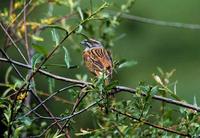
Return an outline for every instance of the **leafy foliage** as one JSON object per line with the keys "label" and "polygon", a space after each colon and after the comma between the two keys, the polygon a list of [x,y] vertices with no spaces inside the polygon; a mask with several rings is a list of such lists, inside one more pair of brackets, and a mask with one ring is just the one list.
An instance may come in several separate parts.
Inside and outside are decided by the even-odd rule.
{"label": "leafy foliage", "polygon": [[[73,60],[68,45],[73,45],[72,50],[80,54],[80,49],[77,44],[82,37],[94,37],[103,42],[106,48],[111,49],[114,45],[123,36],[116,36],[116,32],[121,22],[120,18],[121,14],[126,13],[134,6],[135,0],[128,0],[124,1],[120,4],[108,1],[96,1],[92,0],[85,2],[78,0],[52,0],[48,1],[44,0],[32,1],[26,2],[19,0],[14,2],[10,8],[7,7],[0,11],[0,17],[4,25],[8,26],[8,31],[12,37],[16,39],[16,43],[26,45],[23,38],[28,37],[29,41],[29,47],[24,49],[27,53],[29,60],[29,64],[25,65],[29,70],[23,80],[19,78],[19,72],[11,62],[6,74],[5,75],[5,82],[0,84],[0,87],[7,88],[2,93],[0,99],[0,110],[2,111],[1,120],[2,125],[7,128],[3,133],[3,137],[24,137],[33,136],[40,137],[44,136],[53,138],[83,136],[92,138],[97,137],[175,137],[187,136],[188,137],[198,137],[200,134],[200,117],[199,112],[181,107],[168,106],[164,101],[160,102],[154,100],[156,96],[161,96],[165,98],[172,98],[180,102],[187,103],[176,95],[176,87],[177,83],[170,80],[175,70],[166,73],[159,67],[158,72],[153,74],[154,84],[149,84],[145,82],[140,82],[135,91],[131,92],[125,94],[125,91],[117,91],[118,80],[112,80],[109,85],[105,85],[105,75],[98,78],[91,79],[91,83],[86,82],[89,78],[87,74],[76,73],[77,80],[57,76],[58,72],[54,70],[55,74],[50,74],[52,67],[64,67],[67,71],[72,68]],[[27,16],[43,6],[49,10],[37,20],[21,18],[22,11],[26,11],[23,17]],[[136,65],[136,61],[128,61],[124,59],[114,59],[114,63],[115,70]],[[38,72],[45,74],[46,87],[45,92],[37,88],[38,83],[35,79]],[[47,107],[46,102],[52,102],[56,108],[64,105],[64,110],[62,107],[62,112],[54,116],[50,108]],[[74,83],[74,85],[67,83],[67,87],[57,89],[56,79]],[[55,15],[57,6],[63,7],[68,12],[63,15]],[[55,64],[53,58],[59,55],[63,53],[62,64]],[[110,12],[116,5],[119,7],[117,13]],[[198,107],[195,96],[194,101],[194,106]],[[70,44],[64,46],[66,38]],[[48,42],[48,46],[43,44],[44,40]],[[45,38],[45,33],[52,37]],[[10,48],[9,45],[5,45],[4,49]],[[14,69],[17,74],[11,73]],[[123,93],[126,95],[117,96]],[[43,107],[42,112],[39,107]],[[78,64],[81,66],[81,60]],[[29,8],[25,8],[27,4]],[[86,122],[90,122],[85,125]]]}

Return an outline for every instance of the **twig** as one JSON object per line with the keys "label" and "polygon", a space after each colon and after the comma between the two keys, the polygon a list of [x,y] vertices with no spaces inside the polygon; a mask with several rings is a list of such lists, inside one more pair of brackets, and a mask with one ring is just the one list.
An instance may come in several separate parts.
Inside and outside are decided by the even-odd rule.
{"label": "twig", "polygon": [[[167,103],[173,104],[179,106],[194,110],[198,112],[200,112],[200,107],[189,104],[183,101],[179,101],[164,97],[156,95],[152,96],[153,99],[166,102]],[[58,80],[66,82],[69,82],[75,84],[81,84],[82,86],[87,85],[91,85],[91,83],[83,81],[72,79],[64,77],[50,73],[46,71],[40,69],[38,72],[44,75],[55,79]],[[112,95],[123,92],[129,92],[127,93],[135,94],[136,90],[135,89],[123,86],[116,86],[116,88],[109,94]],[[8,61],[8,60],[4,58],[0,58],[0,61],[11,63],[12,63],[19,66],[29,69],[32,68],[31,66],[27,65],[24,64],[10,59],[10,61]],[[142,96],[146,96],[146,94],[144,93],[142,93]]]}
{"label": "twig", "polygon": [[23,8],[18,14],[12,21],[8,26],[7,28],[9,28],[21,15],[22,13],[23,15],[24,10],[31,4],[32,0],[30,0]]}
{"label": "twig", "polygon": [[173,130],[173,129],[168,128],[153,124],[145,120],[136,118],[137,117],[134,117],[127,113],[124,113],[120,111],[115,109],[116,108],[111,108],[111,110],[117,113],[127,117],[131,119],[135,120],[139,122],[141,122],[152,127],[162,130],[169,132],[174,133],[178,135],[183,136],[192,137],[188,134],[187,134]]}
{"label": "twig", "polygon": [[[54,120],[54,122],[56,122],[57,125],[59,129],[61,128],[61,125],[57,122],[56,118],[54,116],[49,110],[44,103],[43,104],[41,98],[39,96],[37,96],[37,94],[33,90],[30,90],[31,93],[34,97],[42,106],[44,109],[50,115],[50,117],[54,118],[53,120]],[[42,104],[41,103],[42,103]]]}
{"label": "twig", "polygon": [[75,87],[79,87],[79,85],[75,84],[77,85],[74,85],[68,86],[58,90],[52,94],[44,100],[43,101],[39,101],[41,102],[31,110],[24,115],[22,116],[24,117],[28,115],[37,109],[42,105],[49,100],[55,95],[61,92],[69,89]]}
{"label": "twig", "polygon": [[[19,77],[24,81],[25,81],[25,79],[15,66],[11,61],[11,65],[14,69]],[[1,52],[4,57],[5,55],[5,57],[9,62],[10,60],[10,58],[3,49],[0,49],[0,53]]]}
{"label": "twig", "polygon": [[[121,14],[120,17],[125,19],[137,21],[138,22],[151,24],[156,25],[169,27],[182,28],[195,30],[199,30],[200,28],[200,24],[189,24],[177,22],[170,22],[159,20],[158,20],[147,18],[142,17],[133,15],[125,14]],[[111,14],[113,13],[115,12],[111,12]]]}
{"label": "twig", "polygon": [[[84,89],[84,87],[79,94],[74,105],[70,115],[73,115],[76,110],[76,109],[84,98],[88,93],[89,92],[85,92]],[[70,121],[70,119],[68,119],[64,124],[59,132],[60,134],[63,130],[67,125]],[[69,135],[65,136],[69,138],[69,136],[70,138],[69,133],[67,134]],[[68,129],[67,131],[69,131]]]}
{"label": "twig", "polygon": [[28,62],[19,48],[11,37],[9,33],[7,31],[3,25],[2,21],[1,23],[0,21],[0,26],[8,37],[13,44],[14,46],[22,57],[23,59],[26,63],[27,65],[28,63]]}
{"label": "twig", "polygon": [[30,55],[29,47],[28,40],[28,34],[26,20],[26,15],[27,17],[26,12],[26,7],[25,9],[26,4],[26,0],[24,0],[24,17],[23,15],[24,19],[23,17],[24,21],[23,19],[24,31],[24,36],[25,44],[25,48],[26,50],[29,63],[30,63],[31,58]]}
{"label": "twig", "polygon": [[[79,111],[78,111],[73,114],[62,118],[63,119],[58,120],[58,122],[64,121],[68,119],[70,119],[86,111],[97,104],[103,100],[103,98],[100,99],[91,104],[85,108]],[[54,125],[55,125],[55,122],[53,123],[46,128],[42,133],[36,136],[30,136],[31,138],[36,137],[40,137],[45,134],[48,130],[49,129]]]}

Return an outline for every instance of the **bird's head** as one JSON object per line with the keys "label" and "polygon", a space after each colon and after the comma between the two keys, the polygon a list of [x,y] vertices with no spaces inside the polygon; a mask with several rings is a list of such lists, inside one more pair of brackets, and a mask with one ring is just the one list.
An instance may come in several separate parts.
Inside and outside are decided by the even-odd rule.
{"label": "bird's head", "polygon": [[92,39],[86,39],[82,41],[81,44],[87,48],[101,47],[103,47],[101,43],[99,41]]}

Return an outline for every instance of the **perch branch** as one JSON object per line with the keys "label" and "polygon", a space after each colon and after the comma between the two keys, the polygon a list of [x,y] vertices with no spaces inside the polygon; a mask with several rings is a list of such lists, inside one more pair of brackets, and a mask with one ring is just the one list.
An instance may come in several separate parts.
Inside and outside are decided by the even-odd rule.
{"label": "perch branch", "polygon": [[[156,95],[152,96],[153,99],[166,102],[167,103],[173,104],[179,106],[194,110],[198,112],[200,112],[200,107],[189,104],[183,101],[179,101],[164,97]],[[86,85],[91,85],[91,83],[83,81],[72,79],[56,75],[49,72],[45,71],[41,69],[40,68],[38,72],[44,75],[55,79],[58,80],[66,82],[69,82],[74,84],[78,84],[82,85],[82,87]],[[109,93],[112,94],[110,95],[119,93],[124,92],[129,92],[127,93],[135,94],[136,90],[135,89],[123,86],[116,86],[116,88],[114,88],[113,92]],[[0,61],[10,63],[12,63],[18,66],[23,67],[29,69],[33,68],[32,67],[28,65],[26,65],[22,63],[12,60],[13,59],[8,60],[4,58],[0,58]],[[144,93],[141,94],[144,96],[146,96],[146,94]]]}

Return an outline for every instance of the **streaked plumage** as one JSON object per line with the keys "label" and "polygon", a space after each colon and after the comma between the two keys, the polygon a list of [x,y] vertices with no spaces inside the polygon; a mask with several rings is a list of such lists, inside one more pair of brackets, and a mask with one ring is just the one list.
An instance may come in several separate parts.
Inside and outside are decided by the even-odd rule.
{"label": "streaked plumage", "polygon": [[112,76],[112,59],[109,52],[103,47],[101,43],[93,39],[88,39],[90,40],[85,40],[80,43],[86,46],[86,47],[84,51],[83,52],[83,56],[86,67],[90,70],[89,71],[96,75],[97,77],[102,74],[105,73],[106,76],[109,80]]}

